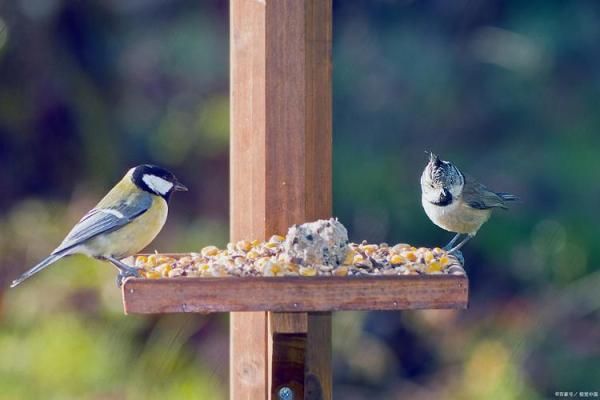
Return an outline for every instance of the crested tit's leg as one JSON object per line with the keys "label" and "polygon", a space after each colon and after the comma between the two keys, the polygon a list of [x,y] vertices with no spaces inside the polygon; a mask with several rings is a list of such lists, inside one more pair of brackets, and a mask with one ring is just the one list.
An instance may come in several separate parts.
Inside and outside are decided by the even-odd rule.
{"label": "crested tit's leg", "polygon": [[457,240],[460,238],[461,234],[459,233],[457,233],[453,238],[447,245],[443,247],[443,250],[449,251]]}
{"label": "crested tit's leg", "polygon": [[139,277],[139,271],[135,268],[129,266],[111,256],[102,257],[110,262],[120,271],[117,277],[116,281],[118,287],[121,287],[123,280],[127,277]]}
{"label": "crested tit's leg", "polygon": [[468,234],[461,242],[447,252],[450,254],[451,254],[457,251],[467,243],[474,235],[472,234]]}
{"label": "crested tit's leg", "polygon": [[452,253],[452,255],[457,259],[460,264],[460,265],[464,267],[464,257],[461,251],[459,250],[457,250]]}

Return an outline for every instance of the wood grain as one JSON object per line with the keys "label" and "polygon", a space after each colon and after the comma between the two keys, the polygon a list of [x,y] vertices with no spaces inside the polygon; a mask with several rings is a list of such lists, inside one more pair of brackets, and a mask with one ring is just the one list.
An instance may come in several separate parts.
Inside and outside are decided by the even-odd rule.
{"label": "wood grain", "polygon": [[278,399],[278,393],[283,386],[292,390],[294,398],[304,398],[304,385],[308,324],[308,314],[301,312],[294,313],[274,312],[269,314],[269,358],[270,362],[269,383],[272,399]]}
{"label": "wood grain", "polygon": [[130,278],[124,283],[123,292],[125,312],[131,314],[186,312],[198,312],[203,313],[241,311],[274,311],[278,312],[364,310],[389,310],[466,308],[468,299],[468,279],[464,276],[432,275],[421,276],[341,277],[309,277],[189,278],[142,279],[138,278]]}
{"label": "wood grain", "polygon": [[278,312],[276,313],[270,313],[269,318],[269,325],[271,333],[280,333],[284,334],[289,333],[307,333],[308,329],[308,317],[307,313],[299,312]]}
{"label": "wood grain", "polygon": [[246,239],[262,239],[266,237],[267,210],[266,205],[266,136],[268,131],[266,121],[266,33],[265,29],[266,15],[266,2],[243,0],[231,0],[230,5],[230,124],[231,128],[230,147],[230,228],[231,240]]}
{"label": "wood grain", "polygon": [[332,351],[332,316],[331,312],[312,312],[308,314],[308,325],[307,342],[305,360],[306,364],[305,369],[304,396],[305,400],[312,400],[331,399],[333,395],[332,392],[332,373],[331,369]]}
{"label": "wood grain", "polygon": [[[231,128],[230,147],[230,239],[233,241],[245,238],[265,239],[266,230],[267,210],[265,206],[266,198],[266,153],[265,137],[267,133],[266,118],[266,57],[265,12],[266,6],[264,2],[244,0],[230,0],[230,124]],[[246,400],[268,399],[269,391],[266,383],[268,379],[268,336],[267,315],[264,311],[254,313],[231,313],[230,318],[230,398]]]}
{"label": "wood grain", "polygon": [[232,238],[263,239],[275,233],[284,234],[290,225],[331,217],[332,191],[331,186],[332,134],[331,107],[331,0],[285,0],[260,2],[247,0],[231,0],[231,89],[231,127],[230,174],[231,194],[230,213]]}
{"label": "wood grain", "polygon": [[275,333],[273,332],[270,337],[270,350],[269,357],[271,370],[269,383],[271,399],[278,399],[279,392],[284,386],[292,390],[293,398],[304,399],[305,392],[304,390],[306,351],[307,347],[307,333]]}
{"label": "wood grain", "polygon": [[332,97],[332,4],[330,0],[305,1],[304,17],[305,29],[305,82],[305,123],[304,127],[305,137],[304,167],[305,181],[305,217],[307,221],[330,217],[332,212]]}
{"label": "wood grain", "polygon": [[[331,147],[332,142],[331,119],[331,31],[332,24],[331,0],[230,0],[231,116],[231,198],[231,239],[264,239],[275,233],[284,234],[289,226],[331,216]],[[253,330],[246,332],[254,346],[236,347],[239,341],[231,340],[231,362],[236,363],[236,354],[241,351],[272,355],[269,350],[261,347],[263,331]],[[246,390],[244,383],[234,375],[231,379],[231,399],[250,398],[259,399],[271,397],[265,381],[265,390]],[[258,315],[233,314],[231,320],[236,332],[242,332],[246,321],[254,329]],[[324,388],[324,399],[330,399],[331,388]],[[330,374],[330,364],[319,369]],[[264,313],[261,318],[266,322],[268,317]],[[290,351],[294,351],[294,344],[290,342]]]}
{"label": "wood grain", "polygon": [[268,394],[265,384],[268,378],[269,368],[267,364],[268,328],[263,312],[251,312],[247,313],[230,313],[230,390],[231,398],[249,400],[267,398]]}

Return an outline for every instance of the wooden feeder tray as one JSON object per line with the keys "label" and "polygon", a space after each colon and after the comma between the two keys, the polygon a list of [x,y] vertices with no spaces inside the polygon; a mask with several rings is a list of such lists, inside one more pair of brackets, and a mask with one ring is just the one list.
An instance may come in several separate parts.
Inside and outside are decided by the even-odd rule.
{"label": "wooden feeder tray", "polygon": [[[450,275],[446,274],[430,275],[416,275],[362,276],[267,277],[263,276],[225,277],[179,277],[154,279],[130,278],[125,281],[122,290],[125,314],[155,314],[181,312],[205,313],[251,311],[296,312],[360,310],[453,309],[465,309],[468,305],[468,277],[464,275]],[[181,257],[188,254],[174,254],[173,257]]]}

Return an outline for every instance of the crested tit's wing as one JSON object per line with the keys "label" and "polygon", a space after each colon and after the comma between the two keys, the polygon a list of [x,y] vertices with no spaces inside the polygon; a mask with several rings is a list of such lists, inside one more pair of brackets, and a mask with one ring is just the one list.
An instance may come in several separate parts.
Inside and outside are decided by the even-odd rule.
{"label": "crested tit's wing", "polygon": [[490,190],[470,176],[465,174],[465,181],[462,192],[462,199],[472,208],[484,210],[494,208],[501,208],[506,209],[505,199],[497,193]]}

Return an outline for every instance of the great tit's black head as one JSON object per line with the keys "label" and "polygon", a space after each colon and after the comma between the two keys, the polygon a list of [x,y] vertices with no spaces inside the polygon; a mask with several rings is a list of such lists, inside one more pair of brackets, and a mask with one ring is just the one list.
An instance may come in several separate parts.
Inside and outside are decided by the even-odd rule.
{"label": "great tit's black head", "polygon": [[172,192],[177,191],[187,191],[188,189],[178,181],[174,174],[163,168],[154,165],[146,164],[145,164],[134,167],[131,171],[131,180],[140,189],[162,197],[168,200]]}
{"label": "great tit's black head", "polygon": [[431,152],[427,152],[429,156],[429,161],[423,172],[421,179],[422,194],[433,202],[436,202],[432,200],[437,198],[438,202],[442,198],[447,200],[457,196],[462,192],[462,188],[464,184],[464,176],[452,163],[442,160],[435,154]]}

